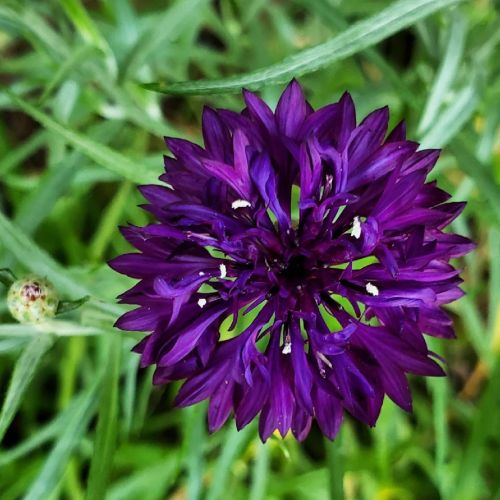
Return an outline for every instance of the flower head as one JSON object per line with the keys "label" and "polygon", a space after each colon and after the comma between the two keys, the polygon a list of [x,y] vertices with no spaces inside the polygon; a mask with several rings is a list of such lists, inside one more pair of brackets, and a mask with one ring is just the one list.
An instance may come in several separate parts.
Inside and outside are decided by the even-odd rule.
{"label": "flower head", "polygon": [[389,113],[387,107],[374,111],[357,124],[353,101],[347,92],[337,102],[314,111],[305,99],[300,85],[293,80],[283,93],[274,113],[257,95],[244,91],[245,108],[241,113],[205,108],[203,115],[204,148],[182,139],[165,139],[174,157],[165,157],[166,172],[159,178],[167,184],[140,187],[149,204],[144,206],[159,222],[143,227],[123,227],[123,235],[140,252],[119,256],[110,263],[115,270],[141,281],[121,296],[121,302],[139,306],[117,320],[120,329],[152,332],[134,348],[141,354],[142,366],[155,365],[154,384],[185,380],[175,402],[184,407],[209,398],[209,430],[218,430],[233,412],[238,428],[242,428],[260,413],[260,435],[264,441],[277,429],[283,437],[290,429],[298,440],[306,437],[314,418],[325,435],[334,439],[345,411],[369,425],[375,425],[385,393],[404,410],[411,410],[411,397],[405,374],[444,375],[435,355],[428,350],[423,334],[453,338],[452,322],[440,306],[461,297],[459,273],[448,263],[451,258],[465,255],[473,246],[466,238],[442,231],[464,208],[464,203],[447,203],[449,195],[425,179],[440,154],[435,150],[418,150],[418,144],[407,140],[403,122],[387,135]]}

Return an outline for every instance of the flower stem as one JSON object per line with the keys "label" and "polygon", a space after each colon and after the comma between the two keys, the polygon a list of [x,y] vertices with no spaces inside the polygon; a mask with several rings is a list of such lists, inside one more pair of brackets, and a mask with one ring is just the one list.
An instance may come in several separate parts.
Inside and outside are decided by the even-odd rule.
{"label": "flower stem", "polygon": [[341,429],[333,442],[325,438],[325,445],[327,457],[327,463],[329,482],[329,496],[330,500],[344,500],[343,477],[343,457],[342,448]]}

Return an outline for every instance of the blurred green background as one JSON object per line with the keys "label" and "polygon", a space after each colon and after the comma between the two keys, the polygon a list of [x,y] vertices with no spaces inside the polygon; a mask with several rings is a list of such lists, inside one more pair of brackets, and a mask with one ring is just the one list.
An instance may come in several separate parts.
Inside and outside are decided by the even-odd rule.
{"label": "blurred green background", "polygon": [[[66,300],[91,295],[86,305],[40,327],[16,324],[5,308],[6,289],[0,284],[0,499],[217,499],[370,499],[500,499],[500,185],[500,8],[494,0],[418,0],[395,3],[383,0],[101,0],[0,1],[0,268],[9,267],[19,276],[32,271],[49,278]],[[466,297],[451,306],[458,338],[455,342],[432,342],[432,346],[448,359],[448,379],[411,379],[416,411],[410,416],[386,400],[377,428],[369,429],[348,418],[336,442],[325,442],[316,426],[304,443],[274,437],[262,446],[253,424],[238,434],[231,421],[217,434],[207,436],[204,405],[184,410],[171,408],[176,387],[152,388],[150,370],[138,370],[138,356],[129,352],[138,336],[115,332],[111,325],[122,310],[113,298],[132,283],[108,269],[105,260],[129,249],[115,228],[127,222],[143,225],[147,220],[134,184],[154,180],[162,171],[163,134],[198,140],[202,105],[242,109],[241,95],[224,91],[229,82],[173,87],[177,95],[164,95],[142,88],[139,83],[160,82],[167,91],[169,82],[225,78],[267,67],[271,70],[243,79],[273,106],[283,86],[279,83],[298,75],[314,107],[336,100],[347,88],[353,95],[360,118],[372,109],[389,104],[392,124],[405,117],[411,138],[420,140],[424,146],[445,148],[432,176],[458,200],[468,200],[467,208],[451,229],[477,240],[478,249],[457,265],[464,266]],[[331,44],[313,54],[301,52],[322,43]],[[300,71],[286,57],[299,53]],[[273,65],[286,60],[279,73]]]}

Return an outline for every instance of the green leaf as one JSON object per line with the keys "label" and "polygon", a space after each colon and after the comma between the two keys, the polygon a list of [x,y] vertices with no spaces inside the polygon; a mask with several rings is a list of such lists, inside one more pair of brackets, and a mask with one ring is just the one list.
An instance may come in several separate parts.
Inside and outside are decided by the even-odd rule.
{"label": "green leaf", "polygon": [[89,245],[89,254],[93,261],[100,262],[110,242],[116,238],[117,227],[122,219],[124,210],[129,204],[133,186],[130,182],[124,181],[109,204],[103,212],[101,216],[100,222],[95,231],[94,236]]}
{"label": "green leaf", "polygon": [[73,130],[66,125],[62,125],[48,115],[25,100],[9,92],[8,94],[13,102],[23,111],[47,129],[57,134],[66,140],[75,148],[103,167],[135,183],[147,183],[156,182],[155,174],[147,170],[143,164],[137,163],[108,147],[93,140],[88,137]]}
{"label": "green leaf", "polygon": [[0,324],[0,337],[15,337],[38,336],[42,334],[51,334],[57,336],[100,336],[105,330],[101,328],[80,325],[72,322],[59,320],[48,320],[41,323],[32,325],[16,323],[10,323]]}
{"label": "green leaf", "polygon": [[19,146],[6,154],[2,153],[2,157],[0,160],[0,175],[5,176],[20,164],[27,158],[44,145],[47,140],[47,132],[43,130],[32,135]]}
{"label": "green leaf", "polygon": [[422,148],[441,148],[447,145],[465,125],[469,120],[477,107],[479,100],[479,89],[477,83],[474,78],[470,78],[474,81],[459,92],[451,104],[439,114],[433,125],[421,139],[420,142]]}
{"label": "green leaf", "polygon": [[26,439],[19,444],[6,450],[0,452],[0,468],[4,467],[12,462],[32,453],[46,443],[56,439],[64,430],[70,421],[77,408],[83,404],[86,397],[85,391],[82,392],[75,396],[61,412],[57,413],[51,421],[32,432]]}
{"label": "green leaf", "polygon": [[344,460],[342,449],[342,441],[341,434],[342,430],[340,430],[335,440],[331,441],[325,438],[325,443],[327,458],[327,463],[329,479],[329,483],[330,499],[341,500],[344,498],[344,488],[343,484],[344,470]]}
{"label": "green leaf", "polygon": [[401,0],[394,3],[374,16],[355,24],[337,36],[322,44],[312,48],[304,50],[276,64],[260,70],[220,80],[205,80],[174,83],[159,82],[146,84],[145,88],[158,92],[169,94],[204,94],[234,92],[239,91],[244,87],[253,90],[259,89],[265,85],[286,82],[294,77],[313,72],[334,62],[348,57],[381,41],[402,29],[407,27],[439,10],[459,3],[462,0]]}
{"label": "green leaf", "polygon": [[29,343],[16,363],[12,376],[2,407],[0,414],[0,441],[1,443],[7,429],[15,415],[18,409],[24,394],[34,376],[42,358],[54,343],[54,337],[46,334],[41,334]]}
{"label": "green leaf", "polygon": [[10,269],[6,268],[2,268],[1,270],[0,268],[0,283],[3,283],[6,287],[10,287],[14,282],[16,280],[16,276],[14,274]]}
{"label": "green leaf", "polygon": [[454,490],[450,498],[461,500],[486,497],[476,488],[480,482],[481,468],[484,456],[488,450],[486,444],[489,438],[499,427],[500,421],[498,409],[500,405],[500,393],[498,389],[500,382],[500,359],[497,355],[486,389],[483,392],[472,421],[469,436],[461,447],[462,453],[462,459],[455,478]]}
{"label": "green leaf", "polygon": [[441,106],[448,91],[455,77],[462,58],[467,26],[464,17],[457,12],[453,12],[451,26],[449,32],[447,47],[436,77],[425,106],[418,128],[420,134],[428,129],[432,124],[438,115]]}
{"label": "green leaf", "polygon": [[90,300],[90,296],[87,295],[79,299],[70,301],[68,300],[63,300],[59,302],[58,307],[56,313],[58,315],[66,313],[77,309]]}
{"label": "green leaf", "polygon": [[38,105],[41,106],[51,94],[55,88],[64,82],[75,68],[80,68],[84,60],[88,58],[96,52],[96,48],[94,46],[86,45],[82,45],[74,50],[64,62],[59,67],[47,84],[41,96],[38,101]]}
{"label": "green leaf", "polygon": [[189,500],[197,500],[201,498],[203,476],[203,472],[205,464],[204,455],[204,449],[206,441],[206,404],[199,404],[184,411],[187,416],[184,426],[184,438],[183,442],[184,452],[186,456],[187,480],[187,496]]}
{"label": "green leaf", "polygon": [[[433,418],[435,438],[434,467],[435,481],[442,498],[449,498],[448,494],[450,485],[446,467],[449,456],[449,448],[450,442],[447,419],[447,406],[449,397],[448,380],[446,377],[427,378],[427,385],[431,389],[433,401]],[[439,348],[441,344],[439,339],[433,338],[428,341],[429,348],[434,352],[439,352]]]}
{"label": "green leaf", "polygon": [[1,339],[0,342],[0,354],[20,350],[29,340],[29,338],[23,337],[9,337],[11,338]]}
{"label": "green leaf", "polygon": [[102,35],[83,5],[80,0],[59,0],[66,13],[77,29],[84,41],[100,49],[105,54],[107,67],[112,75],[116,75],[117,71],[117,67],[116,60],[112,51],[106,40]]}
{"label": "green leaf", "polygon": [[[48,254],[43,250],[37,246],[35,242],[14,225],[11,222],[1,211],[0,214],[0,241],[22,265],[39,275],[46,276],[56,287],[59,292],[77,296],[82,296],[92,294],[92,290],[82,285],[74,278]],[[123,314],[124,310],[121,306],[100,301],[92,301],[93,306],[105,312],[115,316]]]}
{"label": "green leaf", "polygon": [[270,455],[269,444],[259,442],[257,444],[257,449],[255,462],[252,473],[252,479],[249,500],[263,500],[266,498],[266,494],[269,472],[269,465]]}
{"label": "green leaf", "polygon": [[108,345],[107,354],[107,363],[100,403],[99,414],[93,454],[91,462],[86,498],[90,500],[97,500],[104,499],[111,470],[117,434],[118,398],[120,371],[121,335],[116,333],[106,337]]}
{"label": "green leaf", "polygon": [[[150,54],[157,50],[164,50],[165,44],[174,41],[182,35],[185,30],[193,20],[193,15],[197,15],[207,2],[207,0],[178,0],[158,16],[153,25],[147,28],[127,55],[121,70],[122,75],[120,79],[125,79],[130,73],[134,74],[148,58]],[[170,29],[165,29],[166,25]]]}
{"label": "green leaf", "polygon": [[450,149],[457,159],[458,164],[461,170],[471,177],[476,184],[480,192],[486,199],[493,212],[495,215],[497,224],[500,224],[500,187],[496,182],[487,165],[483,165],[471,152],[466,145],[468,143],[460,136],[450,144]]}
{"label": "green leaf", "polygon": [[101,382],[101,376],[97,376],[93,383],[87,391],[85,397],[80,405],[74,409],[66,425],[54,447],[48,455],[40,472],[30,487],[23,500],[39,500],[43,498],[48,498],[54,491],[63,476],[72,453],[75,448],[80,442],[84,436],[88,425],[94,414],[95,410],[98,392]]}
{"label": "green leaf", "polygon": [[79,153],[74,153],[68,156],[66,160],[47,170],[40,178],[37,185],[37,189],[34,189],[30,195],[24,197],[16,213],[14,220],[16,224],[24,231],[29,234],[33,234],[37,228],[50,212],[61,196],[69,190],[70,185],[77,171],[74,160],[75,156],[79,156]]}
{"label": "green leaf", "polygon": [[224,492],[227,491],[231,472],[231,467],[235,460],[242,452],[244,448],[255,433],[255,425],[248,425],[240,431],[237,430],[233,422],[231,422],[231,426],[227,430],[223,446],[219,457],[216,464],[211,484],[206,496],[207,500],[216,500],[225,498]]}
{"label": "green leaf", "polygon": [[135,468],[133,472],[117,482],[111,487],[107,496],[107,500],[135,500],[139,498],[142,500],[156,500],[164,498],[169,485],[173,481],[176,472],[177,462],[174,456],[170,455],[161,460],[161,463],[144,468]]}

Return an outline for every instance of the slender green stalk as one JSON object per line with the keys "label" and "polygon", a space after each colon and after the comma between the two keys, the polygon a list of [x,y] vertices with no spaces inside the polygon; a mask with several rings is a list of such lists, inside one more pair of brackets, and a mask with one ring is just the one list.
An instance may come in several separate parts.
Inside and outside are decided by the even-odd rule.
{"label": "slender green stalk", "polygon": [[344,459],[342,449],[342,431],[340,430],[335,440],[331,441],[325,439],[325,444],[327,459],[327,465],[329,485],[329,496],[330,500],[344,500],[344,487],[343,483],[344,473]]}

